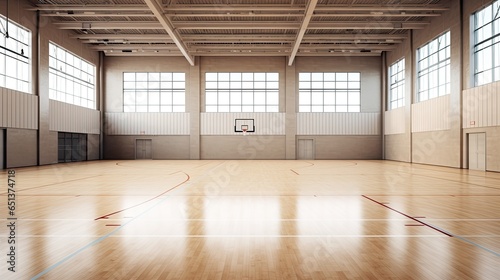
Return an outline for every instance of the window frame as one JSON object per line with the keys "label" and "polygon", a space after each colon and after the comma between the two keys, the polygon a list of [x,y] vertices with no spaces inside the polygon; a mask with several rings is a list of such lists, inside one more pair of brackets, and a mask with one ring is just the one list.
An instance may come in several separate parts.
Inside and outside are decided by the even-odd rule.
{"label": "window frame", "polygon": [[122,108],[124,113],[132,113],[136,112],[143,113],[182,113],[186,112],[186,73],[182,72],[122,72],[123,92],[123,101]]}
{"label": "window frame", "polygon": [[388,83],[389,87],[387,103],[388,110],[391,110],[405,106],[406,93],[405,86],[405,58],[403,57],[395,62],[389,67],[388,72],[389,79]]}
{"label": "window frame", "polygon": [[[416,98],[417,102],[420,102],[450,94],[451,90],[451,33],[449,30],[436,37],[417,49],[417,64],[416,62],[417,73],[416,86],[417,84]],[[441,43],[444,38],[444,44]],[[443,60],[440,56],[444,56]]]}
{"label": "window frame", "polygon": [[[500,1],[493,1],[492,3],[482,8],[471,15],[471,57],[473,61],[472,66],[472,81],[475,86],[480,86],[500,80]],[[489,20],[483,18],[479,18],[482,13],[487,13],[489,9],[490,14],[485,16],[490,16]],[[491,63],[491,65],[486,64]]]}
{"label": "window frame", "polygon": [[53,42],[49,40],[49,98],[58,101],[73,105],[96,110],[96,66],[90,62]]}
{"label": "window frame", "polygon": [[[32,94],[32,87],[31,83],[32,79],[32,65],[31,52],[32,34],[31,30],[8,18],[9,28],[9,39],[4,36],[0,36],[0,67],[4,67],[0,71],[0,87],[6,88],[30,94]],[[5,27],[8,19],[3,15],[0,14],[0,21]],[[17,50],[12,48],[17,48]]]}
{"label": "window frame", "polygon": [[205,112],[212,113],[228,113],[232,112],[237,113],[258,113],[262,112],[271,113],[275,113],[279,112],[280,98],[280,76],[279,72],[205,72]]}
{"label": "window frame", "polygon": [[357,113],[361,112],[361,72],[300,72],[298,79],[298,113]]}

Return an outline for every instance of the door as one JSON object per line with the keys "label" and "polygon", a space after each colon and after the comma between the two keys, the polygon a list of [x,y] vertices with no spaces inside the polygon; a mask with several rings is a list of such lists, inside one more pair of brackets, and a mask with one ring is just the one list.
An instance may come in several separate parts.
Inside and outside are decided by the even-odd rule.
{"label": "door", "polygon": [[152,159],[152,140],[150,139],[136,139],[136,159]]}
{"label": "door", "polygon": [[302,160],[313,160],[314,158],[314,139],[299,139],[298,142],[298,152],[297,159]]}
{"label": "door", "polygon": [[0,170],[3,169],[5,169],[6,165],[6,144],[5,137],[6,133],[4,132],[7,130],[3,129],[0,129]]}
{"label": "door", "polygon": [[472,133],[468,135],[468,153],[469,169],[474,170],[486,171],[486,133]]}

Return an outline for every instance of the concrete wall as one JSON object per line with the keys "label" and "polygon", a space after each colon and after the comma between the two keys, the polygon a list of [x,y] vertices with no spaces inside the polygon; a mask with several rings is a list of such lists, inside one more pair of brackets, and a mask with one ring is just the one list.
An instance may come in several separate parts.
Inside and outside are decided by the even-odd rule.
{"label": "concrete wall", "polygon": [[143,136],[139,135],[135,136],[109,136],[105,136],[106,150],[106,159],[117,159],[126,160],[135,159],[136,139],[152,139],[152,151],[153,159],[189,159],[189,151],[190,147],[189,136]]}
{"label": "concrete wall", "polygon": [[314,159],[322,160],[329,159],[343,160],[350,159],[366,159],[364,160],[378,159],[382,159],[382,140],[380,136],[323,136],[307,135],[309,136],[297,136],[297,140],[302,139],[314,139],[314,148],[315,154]]}
{"label": "concrete wall", "polygon": [[6,162],[7,160],[6,168],[22,167],[27,166],[32,166],[37,164],[37,134],[36,130],[23,129],[7,128],[6,131]]}
{"label": "concrete wall", "polygon": [[[419,163],[458,167],[462,167],[462,106],[462,41],[461,0],[452,0],[448,3],[451,8],[440,17],[433,18],[427,28],[413,31],[404,44],[393,53],[389,54],[386,61],[388,66],[403,57],[406,59],[405,68],[406,97],[405,116],[405,132],[398,136],[392,135],[384,138],[388,141],[384,144],[385,152],[385,158]],[[451,31],[451,94],[438,100],[430,100],[426,102],[414,103],[416,92],[416,53],[417,49],[446,31]],[[442,116],[439,120],[439,126],[442,130],[436,131],[432,116]],[[446,116],[443,116],[443,108],[446,108]],[[436,104],[443,101],[447,104]]]}
{"label": "concrete wall", "polygon": [[246,136],[241,135],[237,136],[201,136],[201,159],[285,159],[286,150],[285,147],[285,136],[261,135],[248,135]]}
{"label": "concrete wall", "polygon": [[[349,115],[350,124],[357,124],[375,131],[374,135],[365,137],[368,133],[361,131],[356,135],[348,136],[364,136],[356,138],[356,145],[371,147],[370,152],[358,154],[348,153],[357,158],[363,158],[365,154],[370,158],[380,159],[382,150],[380,129],[381,125],[380,111],[381,107],[381,57],[326,57],[320,58],[298,57],[294,66],[288,67],[284,57],[205,57],[199,58],[195,66],[190,66],[183,57],[142,58],[118,57],[105,57],[105,91],[106,127],[115,128],[119,126],[130,127],[122,122],[118,123],[111,115],[123,112],[123,72],[138,72],[142,71],[157,72],[186,72],[186,111],[189,115],[189,149],[179,149],[178,153],[185,152],[185,154],[174,154],[175,158],[208,159],[296,159],[297,116],[298,106],[295,101],[298,96],[298,76],[300,72],[340,72],[357,71],[361,72],[361,118],[355,113],[341,115]],[[278,72],[280,76],[280,102],[279,113],[268,114],[258,113],[250,114],[256,121],[256,134],[243,139],[249,140],[242,142],[240,135],[234,135],[233,123],[235,114],[212,114],[204,113],[205,103],[204,91],[206,72]],[[132,136],[128,133],[116,133],[106,129],[107,133],[104,144],[105,158],[132,158],[135,146],[130,143],[130,139],[116,134],[126,134]],[[316,136],[318,145],[315,151],[323,158],[332,158],[345,157],[345,153],[332,151],[327,143],[332,139],[327,136],[347,133],[334,132],[344,130],[328,128],[324,131],[320,131]],[[171,145],[173,133],[167,133],[166,137],[157,137],[155,147]],[[375,152],[373,143],[380,143]],[[345,150],[339,146],[334,146],[334,149]],[[163,153],[159,158],[169,155],[169,153]],[[373,117],[364,117],[368,114],[374,114]],[[152,135],[158,136],[158,133],[145,133]],[[149,121],[144,127],[151,126]],[[266,137],[259,137],[262,132]],[[161,151],[154,148],[154,153]],[[137,133],[141,137],[148,137]]]}

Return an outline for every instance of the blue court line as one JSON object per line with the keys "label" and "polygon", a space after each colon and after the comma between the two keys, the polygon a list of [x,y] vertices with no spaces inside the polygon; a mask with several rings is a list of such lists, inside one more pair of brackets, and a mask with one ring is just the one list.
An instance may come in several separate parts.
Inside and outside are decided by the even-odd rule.
{"label": "blue court line", "polygon": [[457,235],[453,235],[453,237],[455,237],[465,242],[475,246],[488,252],[498,257],[500,257],[500,253],[498,253],[490,249],[479,244],[469,240],[463,237]]}
{"label": "blue court line", "polygon": [[59,266],[80,253],[93,246],[103,241],[130,223],[148,212],[157,206],[162,203],[171,196],[165,196],[165,197],[138,215],[128,221],[109,233],[97,239],[74,252],[68,255],[58,262],[31,278],[33,280],[35,280],[48,273]]}
{"label": "blue court line", "polygon": [[[448,231],[434,225],[432,225],[435,228],[450,235],[450,236],[458,239],[488,252],[498,257],[500,257],[500,253],[493,251],[493,250],[474,242],[463,237],[452,233]],[[430,225],[432,224],[428,224]]]}
{"label": "blue court line", "polygon": [[409,218],[438,231],[450,237],[453,237],[463,241],[477,247],[490,253],[500,258],[500,254],[490,249],[472,241],[458,235],[451,233],[451,232],[441,228],[429,223],[423,222],[422,221],[404,213],[397,210],[382,203],[365,195],[361,196],[384,207]]}

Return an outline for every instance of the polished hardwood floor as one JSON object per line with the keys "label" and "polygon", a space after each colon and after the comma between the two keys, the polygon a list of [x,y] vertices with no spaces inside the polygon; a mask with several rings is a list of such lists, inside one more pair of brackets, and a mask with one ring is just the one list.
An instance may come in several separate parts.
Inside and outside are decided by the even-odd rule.
{"label": "polished hardwood floor", "polygon": [[7,261],[9,228],[7,171],[0,171],[0,205],[4,223],[1,227],[0,249],[2,253],[0,279],[500,279],[500,174],[386,161],[156,161],[97,161],[15,169],[16,207],[16,272],[8,271]]}

